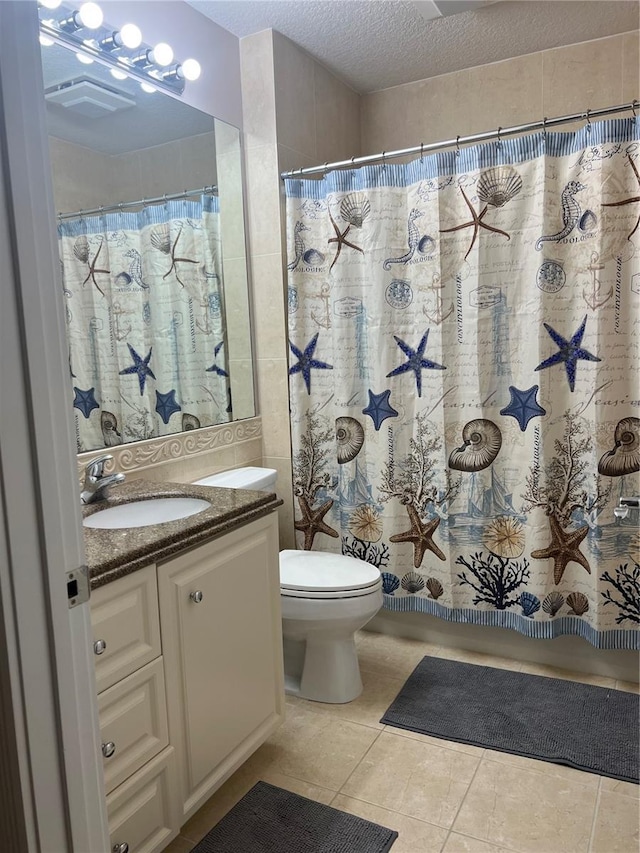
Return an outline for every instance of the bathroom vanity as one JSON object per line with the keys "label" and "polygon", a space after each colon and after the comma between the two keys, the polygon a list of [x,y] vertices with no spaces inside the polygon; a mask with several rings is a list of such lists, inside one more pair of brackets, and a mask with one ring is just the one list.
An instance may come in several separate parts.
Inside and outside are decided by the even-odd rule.
{"label": "bathroom vanity", "polygon": [[[177,835],[180,827],[264,741],[282,721],[284,704],[277,526],[277,496],[260,492],[135,481],[121,486],[105,504],[116,505],[143,498],[188,496],[210,501],[211,508],[190,517],[166,523],[136,528],[99,530],[84,528],[92,588],[91,605],[99,714],[111,848],[126,853],[157,853]],[[105,507],[103,502],[84,509],[85,517]]]}

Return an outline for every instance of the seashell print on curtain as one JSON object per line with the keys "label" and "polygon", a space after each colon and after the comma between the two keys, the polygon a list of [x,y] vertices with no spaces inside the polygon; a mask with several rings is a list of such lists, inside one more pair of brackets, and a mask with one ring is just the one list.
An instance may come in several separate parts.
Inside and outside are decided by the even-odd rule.
{"label": "seashell print on curtain", "polygon": [[423,158],[404,165],[387,164],[330,173],[320,180],[287,179],[289,340],[295,522],[300,547],[346,553],[376,565],[382,573],[386,608],[398,611],[420,611],[454,621],[509,627],[539,639],[574,633],[601,648],[640,649],[640,542],[637,513],[618,520],[612,512],[620,497],[640,493],[640,118],[595,123],[575,133],[536,134]]}
{"label": "seashell print on curtain", "polygon": [[138,213],[119,213],[68,220],[58,225],[69,348],[69,359],[78,452],[100,448],[225,422],[230,419],[229,381],[225,361],[218,199],[208,195],[197,201],[173,201],[146,207]]}

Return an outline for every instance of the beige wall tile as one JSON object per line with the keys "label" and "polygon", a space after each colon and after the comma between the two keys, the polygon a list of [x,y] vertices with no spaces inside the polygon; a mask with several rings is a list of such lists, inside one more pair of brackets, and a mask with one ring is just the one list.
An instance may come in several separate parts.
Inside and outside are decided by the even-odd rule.
{"label": "beige wall tile", "polygon": [[288,379],[288,368],[286,359],[257,359],[257,373],[260,403],[259,407],[263,425],[264,449],[264,456],[286,458],[291,456],[290,437]]}
{"label": "beige wall tile", "polygon": [[358,816],[366,820],[376,823],[399,833],[399,836],[393,845],[393,853],[438,853],[447,835],[446,830],[429,823],[399,814],[368,803],[363,802],[338,794],[331,805],[341,811]]}
{"label": "beige wall tile", "polygon": [[640,30],[634,32],[628,33],[623,36],[622,90],[622,102],[630,102],[634,100],[640,100]]}
{"label": "beige wall tile", "polygon": [[454,831],[463,835],[470,835],[521,853],[557,853],[587,853],[597,790],[579,783],[483,759],[453,826]]}
{"label": "beige wall tile", "polygon": [[594,853],[629,853],[640,849],[640,805],[637,799],[623,796],[607,791],[601,791],[598,807],[591,850]]}
{"label": "beige wall tile", "polygon": [[277,481],[276,490],[278,495],[285,503],[278,509],[279,523],[279,541],[281,550],[295,548],[294,513],[292,486],[291,458],[264,457],[263,464],[267,467],[274,468],[277,472]]}
{"label": "beige wall tile", "polygon": [[273,67],[273,34],[271,30],[266,30],[240,39],[241,82],[242,88],[244,136],[246,149],[275,142],[275,89]]}
{"label": "beige wall tile", "polygon": [[236,443],[233,446],[235,452],[234,463],[234,467],[247,466],[253,466],[262,467],[262,438],[255,438],[245,441]]}
{"label": "beige wall tile", "polygon": [[622,52],[624,35],[607,38],[559,48],[543,52],[543,115],[551,116],[569,114],[620,103],[622,94]]}
{"label": "beige wall tile", "polygon": [[334,76],[318,63],[314,63],[316,150],[317,164],[353,157],[360,154],[360,96]]}
{"label": "beige wall tile", "polygon": [[250,251],[252,255],[274,254],[281,251],[279,184],[280,180],[277,165],[276,146],[274,144],[251,148],[246,151],[246,174],[248,190],[249,236]]}
{"label": "beige wall tile", "polygon": [[274,30],[273,44],[277,140],[281,144],[309,155],[316,156],[315,100],[314,95],[314,60],[300,48],[286,37]]}
{"label": "beige wall tile", "polygon": [[459,121],[459,134],[471,134],[540,119],[543,115],[542,109],[543,101],[542,79],[543,59],[542,53],[536,53],[470,69],[461,101],[455,105],[454,112]]}
{"label": "beige wall tile", "polygon": [[448,828],[452,824],[478,766],[479,758],[395,735],[384,730],[342,789],[339,793]]}
{"label": "beige wall tile", "polygon": [[616,689],[624,691],[636,693],[640,693],[640,685],[636,682],[617,680],[616,683]]}
{"label": "beige wall tile", "polygon": [[253,291],[254,324],[256,330],[255,353],[258,358],[283,359],[287,358],[287,341],[282,256],[278,253],[259,257],[254,260],[252,281]]}

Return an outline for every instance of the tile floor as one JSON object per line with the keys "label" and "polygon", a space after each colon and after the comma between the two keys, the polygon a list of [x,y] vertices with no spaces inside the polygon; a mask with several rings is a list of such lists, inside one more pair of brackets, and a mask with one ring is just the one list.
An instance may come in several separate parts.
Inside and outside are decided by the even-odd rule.
{"label": "tile floor", "polygon": [[[357,700],[346,705],[326,705],[287,697],[287,719],[282,726],[183,827],[180,835],[164,853],[186,853],[260,779],[399,831],[392,853],[616,853],[640,852],[640,800],[638,786],[535,760],[432,738],[382,725],[378,721],[418,662],[427,654],[563,678],[638,692],[638,685],[479,654],[438,647],[416,641],[361,631],[357,638],[364,690]],[[296,853],[283,846],[282,853]]]}

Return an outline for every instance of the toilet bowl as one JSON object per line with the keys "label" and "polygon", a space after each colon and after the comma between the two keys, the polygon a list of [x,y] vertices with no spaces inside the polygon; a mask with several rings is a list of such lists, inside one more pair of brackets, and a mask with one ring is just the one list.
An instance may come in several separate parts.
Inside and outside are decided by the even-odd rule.
{"label": "toilet bowl", "polygon": [[[354,700],[362,691],[362,687],[354,636],[379,610],[383,602],[381,574],[377,568],[361,560],[337,554],[314,551],[285,550],[279,553],[285,682],[285,692],[311,700],[329,703],[344,703]],[[260,468],[239,468],[198,480],[195,484],[200,485],[275,491],[276,470]]]}

